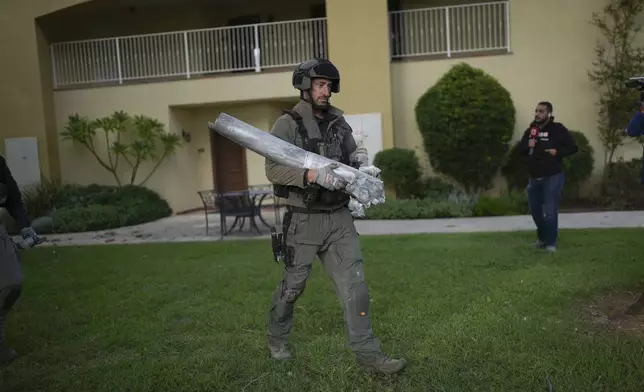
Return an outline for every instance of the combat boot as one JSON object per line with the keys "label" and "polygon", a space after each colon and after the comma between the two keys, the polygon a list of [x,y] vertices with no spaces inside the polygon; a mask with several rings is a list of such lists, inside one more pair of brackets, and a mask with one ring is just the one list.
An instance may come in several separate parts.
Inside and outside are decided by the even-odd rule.
{"label": "combat boot", "polygon": [[15,360],[18,356],[17,352],[13,349],[1,343],[0,348],[0,363],[10,362],[11,361]]}
{"label": "combat boot", "polygon": [[270,352],[272,358],[276,360],[288,360],[292,358],[292,355],[290,351],[287,343],[276,342],[274,343],[269,343],[268,345]]}
{"label": "combat boot", "polygon": [[390,358],[385,355],[380,356],[366,359],[359,359],[358,364],[362,367],[364,371],[368,373],[372,373],[391,374],[399,372],[405,368],[407,364],[406,360],[404,358],[398,359],[394,359]]}

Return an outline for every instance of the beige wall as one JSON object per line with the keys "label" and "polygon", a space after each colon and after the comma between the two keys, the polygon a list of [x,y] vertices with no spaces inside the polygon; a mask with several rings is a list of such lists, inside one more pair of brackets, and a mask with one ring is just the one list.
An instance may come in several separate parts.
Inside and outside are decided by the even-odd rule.
{"label": "beige wall", "polygon": [[43,175],[50,178],[60,177],[60,167],[58,161],[58,152],[50,75],[51,71],[46,59],[48,50],[43,34],[35,24],[34,19],[42,15],[86,1],[84,0],[56,0],[42,1],[2,0],[0,4],[0,52],[4,61],[0,61],[0,85],[2,89],[0,96],[0,118],[2,118],[2,128],[0,132],[0,150],[4,151],[4,139],[15,137],[36,137],[38,141],[40,166]]}
{"label": "beige wall", "polygon": [[[418,150],[428,168],[413,109],[420,96],[438,80],[453,65],[461,61],[482,69],[496,78],[510,92],[517,111],[515,138],[519,138],[532,119],[536,103],[546,99],[553,103],[556,118],[570,129],[585,132],[595,150],[595,174],[603,168],[604,152],[597,133],[596,94],[586,74],[594,60],[594,45],[599,36],[595,28],[588,23],[593,9],[600,9],[603,0],[570,0],[563,2],[556,0],[542,0],[538,2],[527,0],[513,0],[511,4],[511,38],[512,54],[427,61],[420,59],[392,63],[392,74],[395,142],[396,146],[413,148]],[[620,150],[626,158],[641,157],[641,147],[635,142]],[[544,28],[544,19],[535,16],[545,14],[549,28]],[[554,9],[558,12],[544,11]]]}
{"label": "beige wall", "polygon": [[[177,212],[201,206],[196,190],[212,188],[212,167],[206,122],[215,120],[220,111],[231,111],[230,115],[238,115],[240,119],[267,131],[279,114],[280,104],[255,103],[278,99],[297,99],[297,93],[290,84],[291,72],[245,74],[239,76],[161,83],[59,91],[55,92],[57,130],[63,131],[69,115],[77,114],[94,118],[108,115],[121,109],[133,115],[140,114],[154,117],[168,126],[168,132],[181,133],[182,129],[192,134],[191,143],[185,143],[175,156],[164,163],[146,185],[162,194]],[[74,145],[68,140],[59,143],[63,181],[83,184],[96,183],[115,184],[114,180],[108,172],[100,166],[84,147]],[[247,157],[250,184],[266,183],[261,158],[249,151]],[[140,169],[145,173],[149,172],[150,166]]]}
{"label": "beige wall", "polygon": [[[244,74],[199,79],[51,92],[50,67],[48,63],[46,35],[34,23],[34,18],[81,1],[57,0],[42,2],[27,2],[23,0],[0,1],[0,50],[10,61],[0,62],[0,81],[4,88],[0,104],[4,127],[0,137],[39,136],[42,172],[47,176],[60,172],[66,182],[91,183],[112,183],[110,176],[83,149],[58,140],[68,116],[75,113],[92,117],[104,116],[118,110],[155,117],[167,125],[170,132],[190,131],[192,138],[176,156],[166,162],[148,184],[168,199],[174,209],[179,211],[199,206],[196,190],[210,187],[212,183],[210,151],[205,123],[220,111],[229,111],[258,127],[268,130],[284,105],[275,103],[275,99],[295,99],[298,93],[291,86],[291,71]],[[594,58],[593,47],[597,37],[596,30],[588,24],[592,10],[600,7],[602,0],[542,0],[513,0],[511,8],[512,54],[498,56],[462,58],[498,78],[511,93],[517,109],[516,137],[531,120],[535,104],[540,100],[553,101],[557,118],[570,128],[586,132],[596,151],[596,169],[600,168],[603,157],[596,131],[595,94],[586,75]],[[349,114],[375,112],[383,113],[383,139],[385,148],[395,146],[422,149],[413,109],[420,95],[454,64],[461,60],[408,60],[391,64],[388,49],[387,4],[385,0],[327,0],[329,56],[339,66],[342,77],[342,91],[332,100]],[[85,38],[125,33],[106,22],[90,30],[88,20],[80,18],[75,28],[62,30],[57,37]],[[262,158],[248,151],[247,160],[250,184],[265,182]],[[186,11],[175,23],[199,22],[203,26],[224,21],[235,13],[218,16],[200,15]],[[406,8],[454,4],[461,0],[408,0],[403,3]],[[307,6],[300,4],[292,8],[280,6],[277,19],[306,12]],[[627,156],[640,156],[640,146],[635,145],[625,150]],[[262,5],[261,13],[265,17],[274,8]],[[146,24],[134,18],[130,24]],[[106,14],[106,21],[117,16]],[[548,28],[543,27],[547,17]]]}

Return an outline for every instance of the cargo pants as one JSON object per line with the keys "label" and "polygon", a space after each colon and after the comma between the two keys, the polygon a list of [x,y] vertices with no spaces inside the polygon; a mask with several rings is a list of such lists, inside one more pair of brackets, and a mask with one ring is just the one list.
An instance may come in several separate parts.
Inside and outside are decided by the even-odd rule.
{"label": "cargo pants", "polygon": [[362,253],[358,235],[349,209],[344,207],[330,213],[287,211],[283,223],[285,229],[286,261],[283,276],[273,295],[268,322],[268,334],[269,344],[285,343],[293,326],[295,302],[303,293],[312,268],[313,260],[318,256],[325,270],[330,277],[343,309],[348,342],[349,346],[360,361],[382,356],[380,341],[374,336],[371,325],[369,309],[369,293],[364,274]]}
{"label": "cargo pants", "polygon": [[22,275],[18,250],[4,227],[0,225],[0,350],[4,342],[4,322],[7,315],[21,295],[22,285]]}

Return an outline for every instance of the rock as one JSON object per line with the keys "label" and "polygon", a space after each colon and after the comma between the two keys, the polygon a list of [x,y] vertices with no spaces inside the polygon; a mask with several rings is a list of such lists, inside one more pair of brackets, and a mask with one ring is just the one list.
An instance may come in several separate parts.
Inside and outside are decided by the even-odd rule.
{"label": "rock", "polygon": [[38,233],[53,233],[53,218],[49,216],[43,216],[32,220],[32,228]]}

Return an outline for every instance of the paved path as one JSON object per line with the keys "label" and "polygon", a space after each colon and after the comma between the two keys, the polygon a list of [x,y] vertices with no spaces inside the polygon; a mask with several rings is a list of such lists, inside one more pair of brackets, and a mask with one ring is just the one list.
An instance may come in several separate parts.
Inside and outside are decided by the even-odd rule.
{"label": "paved path", "polygon": [[[206,236],[204,215],[198,214],[175,216],[141,225],[103,231],[69,234],[47,235],[49,241],[41,246],[56,245],[76,245],[175,242],[189,242],[196,241],[213,242],[220,241],[219,228],[219,219],[216,215],[211,218],[210,235]],[[356,227],[361,235],[379,235],[429,233],[481,232],[534,230],[534,225],[530,216],[522,216],[417,220],[356,220]],[[574,213],[560,214],[559,219],[560,228],[564,229],[634,227],[644,227],[644,211],[620,211],[614,212]],[[262,236],[250,232],[248,222],[241,232],[235,232],[231,235],[224,237],[224,240],[265,239],[271,235],[267,227],[261,226]],[[268,213],[265,217],[270,224],[274,221],[268,218],[274,214]]]}

